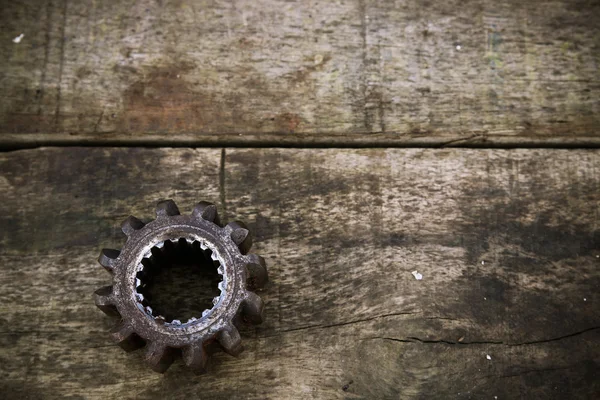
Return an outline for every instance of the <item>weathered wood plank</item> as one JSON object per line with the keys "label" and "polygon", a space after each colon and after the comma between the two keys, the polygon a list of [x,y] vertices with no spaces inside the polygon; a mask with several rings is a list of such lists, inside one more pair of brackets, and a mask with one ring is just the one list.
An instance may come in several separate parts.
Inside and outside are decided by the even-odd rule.
{"label": "weathered wood plank", "polygon": [[[534,150],[263,150],[117,149],[68,148],[27,150],[0,154],[0,188],[4,196],[0,208],[0,315],[0,377],[3,392],[15,397],[52,398],[76,397],[183,398],[190,395],[211,398],[518,398],[592,398],[600,392],[600,309],[597,305],[600,284],[599,183],[600,151]],[[139,353],[126,353],[111,343],[106,332],[113,323],[93,306],[90,293],[110,280],[105,271],[94,263],[100,248],[122,244],[118,223],[131,212],[145,219],[151,218],[156,200],[173,197],[184,211],[200,198],[216,200],[226,218],[244,218],[255,233],[255,250],[269,262],[271,283],[261,295],[267,302],[267,323],[242,332],[246,350],[238,360],[220,353],[211,360],[211,374],[196,378],[177,362],[163,377],[147,370]],[[415,269],[424,275],[419,282],[411,274]]]}
{"label": "weathered wood plank", "polygon": [[[547,2],[512,0],[452,0],[443,2],[358,0],[330,2],[272,0],[227,2],[178,0],[157,2],[151,0],[83,2],[29,0],[4,4],[0,17],[3,28],[0,51],[7,56],[0,61],[0,143],[4,146],[73,143],[254,144],[425,145],[458,144],[501,145],[574,144],[599,146],[600,82],[598,73],[600,34],[598,2],[566,0]],[[26,37],[17,45],[11,40],[22,32]]]}

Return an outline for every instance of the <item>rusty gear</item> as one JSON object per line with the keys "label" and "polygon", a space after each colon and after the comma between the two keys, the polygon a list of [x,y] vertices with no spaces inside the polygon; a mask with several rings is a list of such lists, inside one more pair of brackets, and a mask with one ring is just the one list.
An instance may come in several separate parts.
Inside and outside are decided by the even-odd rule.
{"label": "rusty gear", "polygon": [[[122,250],[102,249],[98,262],[113,275],[113,284],[95,291],[95,304],[108,315],[120,315],[121,319],[110,335],[125,350],[130,351],[145,346],[145,359],[156,372],[165,372],[173,361],[175,356],[180,352],[185,364],[200,373],[205,371],[207,356],[218,344],[226,352],[234,356],[243,351],[238,327],[243,322],[258,324],[263,320],[263,300],[252,291],[262,287],[267,281],[266,265],[262,257],[248,253],[252,243],[250,232],[242,222],[233,222],[221,227],[215,204],[203,202],[197,204],[190,215],[181,215],[175,203],[171,199],[157,203],[155,220],[146,224],[131,215],[121,226],[128,238]],[[162,265],[160,261],[170,257],[175,249],[184,249],[192,256],[211,260],[222,280],[217,284],[221,294],[212,300],[212,308],[198,311],[197,316],[184,321],[166,318],[153,311],[148,298],[144,294],[144,288],[150,275]]]}

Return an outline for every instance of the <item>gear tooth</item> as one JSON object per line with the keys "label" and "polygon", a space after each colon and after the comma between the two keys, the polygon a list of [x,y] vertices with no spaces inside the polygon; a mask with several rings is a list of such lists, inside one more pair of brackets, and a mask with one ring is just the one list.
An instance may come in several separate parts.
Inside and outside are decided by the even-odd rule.
{"label": "gear tooth", "polygon": [[119,316],[112,294],[113,286],[107,286],[99,289],[94,292],[94,300],[97,307],[106,314],[112,316]]}
{"label": "gear tooth", "polygon": [[268,281],[268,274],[264,258],[255,254],[250,254],[247,259],[248,263],[246,266],[248,271],[248,275],[247,284],[248,288],[252,290],[263,288]]}
{"label": "gear tooth", "polygon": [[242,313],[245,320],[252,324],[259,324],[263,322],[264,318],[264,303],[262,299],[256,294],[252,292],[248,291],[245,298],[242,303]]}
{"label": "gear tooth", "polygon": [[233,356],[238,356],[243,350],[243,348],[240,334],[236,327],[232,325],[229,325],[220,330],[216,338],[224,350],[224,351]]}
{"label": "gear tooth", "polygon": [[108,272],[113,273],[114,271],[114,263],[121,251],[114,249],[108,249],[106,248],[101,250],[100,255],[98,261]]}
{"label": "gear tooth", "polygon": [[148,342],[145,348],[145,352],[144,359],[149,366],[156,372],[163,373],[170,367],[174,360],[174,351],[170,348],[159,342]]}
{"label": "gear tooth", "polygon": [[135,231],[140,229],[144,227],[145,225],[142,221],[137,218],[133,216],[130,216],[122,223],[121,228],[122,230],[125,235],[129,236]]}
{"label": "gear tooth", "polygon": [[156,207],[156,214],[158,218],[162,217],[180,215],[179,209],[178,208],[174,201],[169,199],[169,200],[160,201]]}
{"label": "gear tooth", "polygon": [[194,208],[192,214],[194,217],[203,219],[214,223],[220,226],[220,220],[217,209],[215,204],[203,201],[197,204]]}
{"label": "gear tooth", "polygon": [[182,357],[185,365],[193,369],[197,374],[201,374],[206,372],[207,354],[204,348],[202,343],[193,343],[183,348],[182,353]]}
{"label": "gear tooth", "polygon": [[120,347],[129,352],[136,350],[144,346],[144,341],[135,333],[133,329],[128,323],[121,322],[112,330],[111,335],[114,341],[116,341]]}
{"label": "gear tooth", "polygon": [[250,249],[252,245],[252,237],[250,232],[244,223],[239,221],[235,221],[228,224],[227,226],[231,231],[230,236],[239,249],[242,254],[246,254]]}

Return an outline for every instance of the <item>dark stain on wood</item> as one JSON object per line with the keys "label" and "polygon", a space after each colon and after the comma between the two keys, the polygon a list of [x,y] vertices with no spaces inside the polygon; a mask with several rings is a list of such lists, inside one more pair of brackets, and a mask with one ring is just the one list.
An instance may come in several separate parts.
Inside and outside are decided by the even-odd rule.
{"label": "dark stain on wood", "polygon": [[[132,83],[123,93],[124,108],[122,116],[123,124],[129,132],[155,132],[165,131],[171,128],[180,129],[188,129],[192,126],[201,126],[207,117],[214,111],[209,106],[212,99],[205,94],[194,93],[188,86],[181,76],[193,69],[195,65],[185,62],[181,62],[172,65],[155,67],[144,73],[140,79]],[[220,118],[216,114],[214,118]]]}
{"label": "dark stain on wood", "polygon": [[342,390],[345,392],[347,392],[350,388],[350,387],[353,382],[353,380],[350,380],[350,381],[342,386]]}
{"label": "dark stain on wood", "polygon": [[[294,133],[303,122],[298,114],[291,112],[283,112],[275,114],[265,114],[262,119],[247,115],[243,110],[246,106],[238,93],[221,93],[207,91],[202,80],[189,80],[189,76],[197,76],[200,67],[188,61],[169,62],[163,61],[141,71],[128,71],[134,81],[123,93],[124,108],[119,118],[126,131],[134,133],[145,132],[150,133],[180,131],[212,131],[215,124],[232,132],[248,130],[249,127],[255,130],[269,129],[283,133]],[[266,79],[254,74],[238,90],[251,93],[254,101],[273,103],[274,106],[284,100],[285,93],[279,89],[271,92],[270,85]],[[115,66],[119,71],[123,67]],[[211,79],[208,75],[205,79]]]}

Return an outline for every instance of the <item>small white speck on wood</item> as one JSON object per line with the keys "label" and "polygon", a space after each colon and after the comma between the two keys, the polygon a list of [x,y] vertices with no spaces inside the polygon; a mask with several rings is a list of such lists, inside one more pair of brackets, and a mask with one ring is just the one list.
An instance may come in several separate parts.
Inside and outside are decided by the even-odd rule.
{"label": "small white speck on wood", "polygon": [[13,42],[17,44],[20,43],[24,36],[24,35],[22,32],[21,34],[13,39]]}
{"label": "small white speck on wood", "polygon": [[416,280],[422,280],[423,276],[422,274],[415,270],[416,271],[412,271],[412,274]]}
{"label": "small white speck on wood", "polygon": [[456,50],[460,51],[461,49],[461,45],[456,45]]}
{"label": "small white speck on wood", "polygon": [[487,357],[486,358],[487,360],[491,360],[492,358],[489,354],[485,356]]}

